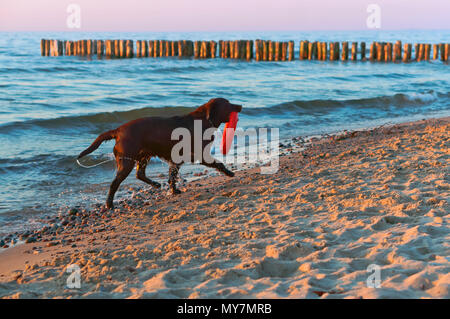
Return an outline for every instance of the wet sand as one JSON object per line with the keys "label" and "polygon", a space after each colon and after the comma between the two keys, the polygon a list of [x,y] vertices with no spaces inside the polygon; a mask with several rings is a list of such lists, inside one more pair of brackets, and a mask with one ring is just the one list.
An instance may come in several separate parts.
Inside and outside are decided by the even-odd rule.
{"label": "wet sand", "polygon": [[[44,229],[26,234],[21,239],[28,242],[0,252],[0,297],[9,298],[290,298],[450,298],[450,231],[449,227],[450,197],[450,118],[442,118],[339,134],[312,140],[305,150],[302,139],[293,139],[283,147],[279,171],[272,175],[261,175],[258,168],[237,172],[234,178],[218,176],[200,179],[186,184],[180,188],[185,192],[175,197],[167,196],[165,192],[144,187],[130,198],[120,202],[112,212],[97,207],[90,210],[73,210],[52,220],[52,224]],[[67,289],[67,266],[77,264],[81,270],[81,289]],[[367,285],[370,264],[380,268],[380,288],[372,288]]]}

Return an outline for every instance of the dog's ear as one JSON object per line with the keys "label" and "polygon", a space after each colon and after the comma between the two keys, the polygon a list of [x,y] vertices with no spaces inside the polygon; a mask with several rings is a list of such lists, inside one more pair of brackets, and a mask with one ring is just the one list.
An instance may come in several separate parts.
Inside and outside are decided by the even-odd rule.
{"label": "dog's ear", "polygon": [[216,115],[216,106],[213,100],[211,100],[207,103],[206,108],[206,119],[212,122],[213,123],[215,123]]}

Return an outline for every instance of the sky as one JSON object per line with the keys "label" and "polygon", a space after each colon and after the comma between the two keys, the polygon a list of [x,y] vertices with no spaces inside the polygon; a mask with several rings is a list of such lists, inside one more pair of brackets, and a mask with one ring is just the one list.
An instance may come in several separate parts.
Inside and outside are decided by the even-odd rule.
{"label": "sky", "polygon": [[[450,29],[450,0],[241,0],[70,0],[0,0],[0,31],[164,31],[203,31],[286,31],[309,30],[363,30],[368,29],[366,21],[373,12],[367,12],[368,4],[377,4],[380,9],[381,30],[418,29]],[[68,28],[67,19],[73,13],[68,13],[67,9],[70,4],[77,4],[80,9],[80,28]]]}

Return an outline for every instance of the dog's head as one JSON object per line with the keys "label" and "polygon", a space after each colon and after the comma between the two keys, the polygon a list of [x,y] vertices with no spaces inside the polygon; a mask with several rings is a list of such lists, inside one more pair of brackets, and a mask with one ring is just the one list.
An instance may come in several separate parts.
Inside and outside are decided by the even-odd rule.
{"label": "dog's head", "polygon": [[235,104],[232,104],[227,100],[223,98],[216,98],[212,99],[201,107],[204,107],[206,119],[210,121],[215,127],[219,127],[220,124],[228,122],[230,118],[230,114],[233,112],[241,112],[243,106]]}

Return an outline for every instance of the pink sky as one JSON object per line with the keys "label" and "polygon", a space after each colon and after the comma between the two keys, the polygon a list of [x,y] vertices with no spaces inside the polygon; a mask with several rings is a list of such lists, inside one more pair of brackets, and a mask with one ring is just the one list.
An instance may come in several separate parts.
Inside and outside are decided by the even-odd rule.
{"label": "pink sky", "polygon": [[[402,29],[450,29],[450,0],[269,0],[124,0],[0,0],[0,31],[232,31],[331,30],[366,30],[366,20],[369,14],[366,10],[368,5],[374,3],[381,6],[381,29],[389,30]],[[81,6],[81,29],[68,29],[66,25],[67,14],[66,9],[71,2]]]}

